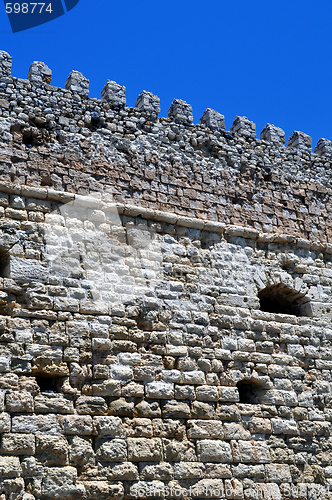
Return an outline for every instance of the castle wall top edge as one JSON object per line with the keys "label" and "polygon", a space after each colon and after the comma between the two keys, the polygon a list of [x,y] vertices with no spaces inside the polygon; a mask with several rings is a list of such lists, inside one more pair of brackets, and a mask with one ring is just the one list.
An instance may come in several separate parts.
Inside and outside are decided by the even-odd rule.
{"label": "castle wall top edge", "polygon": [[[89,107],[97,106],[104,110],[112,110],[120,114],[124,110],[134,111],[136,116],[147,118],[155,122],[161,123],[166,119],[158,116],[160,112],[160,99],[155,95],[145,90],[141,92],[136,101],[135,108],[131,108],[126,105],[126,87],[120,85],[113,81],[108,80],[102,90],[100,99],[89,97],[89,80],[81,73],[75,70],[71,72],[63,88],[51,86],[52,71],[44,62],[34,61],[29,68],[27,79],[17,78],[11,75],[12,58],[6,51],[0,51],[0,91],[5,92],[13,86],[16,91],[23,90],[28,91],[33,88],[41,95],[50,95],[56,93],[60,96],[64,96],[77,104],[82,102]],[[226,132],[224,116],[220,113],[210,108],[205,110],[198,124],[193,124],[192,106],[181,99],[174,99],[168,112],[169,121],[180,126],[204,130],[218,138],[223,137],[228,141],[232,141],[258,144],[265,143],[278,147],[311,152],[312,142],[311,137],[300,131],[294,131],[289,138],[285,147],[285,133],[281,128],[269,123],[262,129],[259,139],[256,135],[256,125],[244,116],[236,116],[230,130]],[[332,141],[321,137],[313,152],[319,156],[326,156],[329,160],[332,156]]]}

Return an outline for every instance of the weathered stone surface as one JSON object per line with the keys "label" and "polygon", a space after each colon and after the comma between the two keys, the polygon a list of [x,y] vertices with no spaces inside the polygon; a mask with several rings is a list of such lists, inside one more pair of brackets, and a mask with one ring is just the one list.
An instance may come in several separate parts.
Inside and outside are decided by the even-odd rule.
{"label": "weathered stone surface", "polygon": [[67,500],[81,497],[85,495],[85,489],[83,485],[77,483],[77,470],[73,467],[63,467],[59,468],[55,467],[50,467],[47,471],[47,476],[44,477],[42,481],[42,495],[48,499],[65,499]]}
{"label": "weathered stone surface", "polygon": [[69,448],[67,440],[62,436],[40,435],[36,435],[36,455],[39,461],[48,466],[59,466],[68,465],[69,453]]}
{"label": "weathered stone surface", "polygon": [[144,91],[142,91],[137,98],[135,106],[140,111],[146,113],[150,115],[157,116],[160,112],[160,100],[158,96],[154,95],[150,92]]}
{"label": "weathered stone surface", "polygon": [[143,90],[134,108],[125,106],[125,88],[108,80],[100,100],[88,98],[88,82],[79,72],[72,72],[64,90],[47,84],[52,72],[42,63],[32,63],[28,81],[11,77],[11,56],[0,52],[0,428],[0,496],[10,500],[176,498],[268,499],[327,500],[332,479],[331,460],[332,319],[331,141],[322,138],[312,153],[310,137],[300,132],[293,133],[285,147],[283,130],[268,124],[257,140],[254,124],[244,117],[236,117],[230,133],[224,130],[224,117],[208,107],[199,124],[192,125],[192,107],[180,100],[173,101],[168,118],[159,117],[159,98]]}
{"label": "weathered stone surface", "polygon": [[221,462],[223,463],[232,462],[232,456],[231,449],[229,444],[222,441],[206,440],[202,440],[197,442],[197,451],[199,460],[203,462]]}
{"label": "weathered stone surface", "polygon": [[126,87],[120,85],[113,81],[107,80],[107,81],[101,93],[101,101],[105,101],[115,108],[121,108],[125,106],[126,102],[125,91],[126,93]]}
{"label": "weathered stone surface", "polygon": [[188,103],[182,100],[178,99],[174,99],[172,103],[168,112],[168,116],[176,122],[183,124],[189,124],[193,121],[192,108]]}
{"label": "weathered stone surface", "polygon": [[111,462],[120,462],[127,461],[127,444],[125,440],[119,439],[112,439],[103,443],[99,448],[97,452],[97,458],[102,461]]}
{"label": "weathered stone surface", "polygon": [[223,130],[225,129],[225,125],[224,116],[219,113],[211,108],[207,108],[204,112],[200,120],[200,123],[203,124],[212,129],[219,130]]}
{"label": "weathered stone surface", "polygon": [[9,433],[7,434],[3,434],[2,439],[1,454],[19,455],[35,455],[35,436],[32,434],[23,434]]}
{"label": "weathered stone surface", "polygon": [[133,462],[142,461],[158,461],[162,459],[162,443],[160,439],[156,438],[128,438],[128,460]]}
{"label": "weathered stone surface", "polygon": [[31,65],[29,69],[28,76],[28,81],[29,79],[32,83],[39,84],[45,83],[50,84],[51,82],[52,75],[52,71],[45,63],[36,61],[31,64]]}

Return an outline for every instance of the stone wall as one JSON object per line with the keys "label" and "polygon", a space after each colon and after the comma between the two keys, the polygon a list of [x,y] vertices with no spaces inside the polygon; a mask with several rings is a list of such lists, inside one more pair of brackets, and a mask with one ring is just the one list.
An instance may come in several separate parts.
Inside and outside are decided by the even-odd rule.
{"label": "stone wall", "polygon": [[51,71],[42,63],[33,63],[27,81],[10,77],[11,58],[3,51],[0,58],[0,129],[1,133],[0,244],[0,500],[86,500],[154,498],[180,499],[313,500],[332,498],[331,440],[332,414],[331,383],[332,252],[329,213],[331,142],[321,139],[312,154],[309,136],[295,131],[285,148],[283,131],[269,124],[257,140],[253,123],[238,116],[229,132],[225,132],[223,116],[208,108],[198,125],[192,125],[191,107],[182,100],[173,101],[168,118],[158,118],[159,99],[144,90],[133,109],[125,106],[125,88],[108,80],[100,100],[88,99],[88,82],[79,72],[72,72],[63,90],[50,86]]}

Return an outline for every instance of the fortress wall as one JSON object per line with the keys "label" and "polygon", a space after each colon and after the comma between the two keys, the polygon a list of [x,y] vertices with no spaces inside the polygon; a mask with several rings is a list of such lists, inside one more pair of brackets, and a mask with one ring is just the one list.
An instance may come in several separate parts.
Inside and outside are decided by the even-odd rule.
{"label": "fortress wall", "polygon": [[315,500],[331,498],[331,381],[332,249],[329,238],[330,142],[322,139],[312,154],[309,137],[296,131],[285,148],[279,128],[268,125],[257,140],[253,123],[238,117],[229,132],[224,131],[223,116],[208,109],[200,125],[191,125],[191,109],[183,101],[171,103],[170,118],[160,118],[157,97],[143,91],[134,109],[125,107],[124,88],[108,81],[100,101],[88,98],[88,80],[74,71],[62,90],[50,86],[50,70],[42,63],[33,63],[27,80],[14,79],[10,74],[11,58],[2,52],[0,56],[1,92],[0,281],[0,500],[89,500],[166,498],[171,499]]}
{"label": "fortress wall", "polygon": [[192,125],[192,107],[182,100],[174,99],[169,112],[169,118],[158,118],[160,106],[158,97],[144,91],[139,95],[135,108],[125,106],[125,88],[109,80],[103,89],[101,100],[88,98],[88,80],[77,72],[72,72],[63,89],[49,85],[51,71],[42,63],[32,63],[28,80],[11,77],[7,53],[0,52],[2,64],[7,63],[0,70],[0,90],[1,142],[0,161],[3,181],[35,186],[49,186],[59,190],[84,194],[105,189],[112,191],[115,200],[192,217],[251,227],[264,232],[286,233],[318,241],[330,242],[331,236],[330,205],[330,169],[332,149],[330,141],[321,138],[312,154],[310,137],[300,132],[294,132],[285,147],[283,130],[272,125],[264,127],[260,139],[256,139],[255,124],[244,117],[236,117],[229,133],[225,131],[223,116],[213,110],[207,109],[198,125]]}
{"label": "fortress wall", "polygon": [[[329,498],[331,410],[331,255],[285,243],[263,241],[123,215],[115,214],[113,207],[89,197],[63,203],[47,199],[47,191],[39,188],[38,197],[7,192],[0,197],[4,212],[1,224],[1,246],[10,252],[8,277],[1,279],[1,427],[0,487],[4,491],[24,489],[36,498],[145,498],[173,491],[183,498],[221,498]],[[309,299],[312,317],[269,313],[259,310],[258,290],[281,282]],[[259,404],[241,404],[237,382],[248,381],[257,385]],[[64,254],[76,228],[85,226],[84,243]],[[113,245],[97,255],[99,260],[92,262],[102,233]],[[77,219],[84,209],[89,211],[87,219]],[[61,235],[65,234],[65,241],[56,246]],[[49,260],[54,254],[61,257],[60,261]]]}

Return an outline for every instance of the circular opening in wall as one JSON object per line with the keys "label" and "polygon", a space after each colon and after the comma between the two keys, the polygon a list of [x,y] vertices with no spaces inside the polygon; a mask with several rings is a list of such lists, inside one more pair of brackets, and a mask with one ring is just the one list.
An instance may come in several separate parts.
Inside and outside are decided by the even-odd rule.
{"label": "circular opening in wall", "polygon": [[279,284],[269,286],[259,291],[258,295],[260,303],[260,309],[265,312],[281,314],[286,314],[298,316],[305,316],[310,317],[312,314],[309,298],[295,290],[290,288],[280,282]]}

